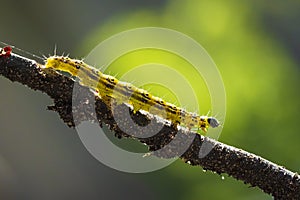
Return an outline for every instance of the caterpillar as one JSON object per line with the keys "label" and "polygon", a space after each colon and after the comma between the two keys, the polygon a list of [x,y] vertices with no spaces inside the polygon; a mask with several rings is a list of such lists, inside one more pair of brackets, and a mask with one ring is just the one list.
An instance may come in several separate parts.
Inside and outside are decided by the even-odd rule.
{"label": "caterpillar", "polygon": [[51,68],[55,70],[66,72],[73,76],[78,78],[81,85],[88,87],[95,91],[104,102],[109,106],[112,100],[118,104],[125,103],[132,105],[135,112],[141,109],[150,113],[161,117],[172,122],[175,125],[183,125],[189,129],[194,128],[201,129],[205,134],[209,127],[215,128],[220,126],[219,122],[216,118],[207,116],[200,116],[194,113],[185,110],[165,101],[162,99],[151,94],[147,91],[136,87],[129,83],[120,81],[113,76],[107,75],[85,63],[81,60],[72,59],[68,57],[60,56],[52,56],[46,59],[44,67],[47,68]]}

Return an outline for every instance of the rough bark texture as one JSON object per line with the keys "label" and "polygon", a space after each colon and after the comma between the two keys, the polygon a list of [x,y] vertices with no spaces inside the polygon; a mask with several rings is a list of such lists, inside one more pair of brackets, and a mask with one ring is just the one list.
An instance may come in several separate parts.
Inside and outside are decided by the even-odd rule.
{"label": "rough bark texture", "polygon": [[[207,170],[210,170],[219,174],[225,173],[252,186],[257,186],[266,193],[270,194],[276,199],[300,199],[300,179],[299,175],[258,156],[200,135],[181,128],[174,127],[167,122],[146,113],[138,112],[134,114],[129,106],[123,104],[115,108],[113,113],[110,108],[96,95],[87,88],[80,85],[70,78],[62,75],[50,69],[43,69],[35,61],[13,54],[9,56],[0,56],[0,74],[10,80],[19,82],[35,90],[39,90],[48,95],[54,100],[54,104],[47,108],[58,113],[61,118],[69,127],[73,127],[83,121],[89,120],[101,125],[106,124],[114,132],[117,137],[129,137],[134,138],[147,145],[156,157],[167,158],[178,156],[188,164],[200,166]],[[121,116],[129,112],[134,122],[142,126],[138,129],[134,128],[125,117]],[[157,130],[160,126],[160,131],[156,134],[150,137],[142,138],[146,130],[149,132]],[[153,126],[149,129],[143,129],[150,121]],[[112,114],[120,116],[117,124]],[[72,102],[75,97],[78,100]],[[125,127],[126,133],[122,131]],[[72,89],[76,86],[76,90]]]}

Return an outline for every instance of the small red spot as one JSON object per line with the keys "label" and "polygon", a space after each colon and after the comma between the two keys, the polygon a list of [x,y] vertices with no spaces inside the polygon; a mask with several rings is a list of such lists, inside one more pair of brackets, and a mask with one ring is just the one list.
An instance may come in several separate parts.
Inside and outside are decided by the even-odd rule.
{"label": "small red spot", "polygon": [[5,46],[5,47],[1,49],[0,53],[0,57],[5,57],[6,58],[10,56],[12,51],[12,47],[8,46]]}

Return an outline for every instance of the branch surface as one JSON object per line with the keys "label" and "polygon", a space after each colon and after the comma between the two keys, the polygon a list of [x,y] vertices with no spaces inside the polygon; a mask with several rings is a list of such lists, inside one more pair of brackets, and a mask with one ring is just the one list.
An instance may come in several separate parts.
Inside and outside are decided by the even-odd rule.
{"label": "branch surface", "polygon": [[[300,177],[299,175],[258,156],[237,148],[230,146],[179,127],[179,128],[172,126],[167,122],[161,120],[146,113],[138,112],[134,114],[130,106],[123,104],[117,107],[113,113],[109,107],[96,95],[87,88],[80,85],[72,79],[50,69],[43,69],[36,61],[25,58],[14,53],[9,56],[0,56],[0,75],[5,77],[14,82],[15,81],[27,86],[32,89],[41,91],[51,97],[54,101],[54,105],[48,106],[48,109],[57,112],[63,121],[70,127],[74,127],[84,121],[91,121],[101,124],[105,124],[120,138],[124,137],[133,138],[147,145],[152,154],[161,158],[172,158],[178,156],[185,162],[191,165],[196,165],[219,174],[225,173],[254,187],[256,186],[266,193],[270,194],[276,199],[300,199]],[[126,118],[122,118],[125,110],[129,111],[132,120],[143,127],[151,122],[153,131],[158,127],[162,129],[155,135],[146,138],[142,138],[146,130],[151,132],[151,130],[142,128],[137,130],[133,128]],[[114,119],[112,114],[120,116],[117,124]],[[88,101],[93,99],[94,104]],[[72,89],[76,86],[76,92]],[[72,102],[75,97],[78,100]],[[124,132],[124,126],[127,133]]]}

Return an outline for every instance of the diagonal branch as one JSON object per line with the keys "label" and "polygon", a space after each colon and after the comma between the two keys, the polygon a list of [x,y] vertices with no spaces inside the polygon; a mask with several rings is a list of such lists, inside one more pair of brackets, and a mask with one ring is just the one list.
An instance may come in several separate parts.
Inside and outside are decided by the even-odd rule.
{"label": "diagonal branch", "polygon": [[[147,138],[140,138],[139,135],[132,136],[122,131],[119,127],[128,127],[127,120],[115,122],[112,112],[108,106],[98,97],[86,87],[80,85],[72,79],[62,75],[50,69],[42,69],[39,64],[34,61],[15,54],[7,56],[0,56],[0,74],[12,81],[16,81],[28,86],[29,88],[41,91],[51,97],[54,101],[54,105],[48,107],[48,109],[57,112],[61,118],[69,127],[73,127],[79,123],[87,120],[106,124],[114,132],[117,137],[129,137],[134,138],[147,145],[149,149],[156,157],[167,158],[178,156],[187,163],[200,166],[207,170],[210,170],[219,174],[225,173],[252,186],[257,186],[266,193],[271,194],[276,199],[300,199],[300,177],[299,175],[258,156],[200,135],[180,128],[173,127],[165,121],[158,120],[144,113],[138,112],[134,115],[130,106],[122,104],[120,108],[129,110],[132,118],[136,123],[142,124],[147,124],[150,120],[154,120],[154,124],[162,127],[158,134]],[[95,99],[95,105],[88,104],[86,99]],[[74,95],[80,99],[77,103],[72,102]],[[77,87],[77,92],[73,94],[73,87]],[[172,143],[175,137],[179,139]],[[84,97],[80,96],[82,94],[88,94]],[[180,148],[188,145],[186,149]],[[119,110],[119,114],[124,113]],[[76,119],[72,116],[77,116]]]}

